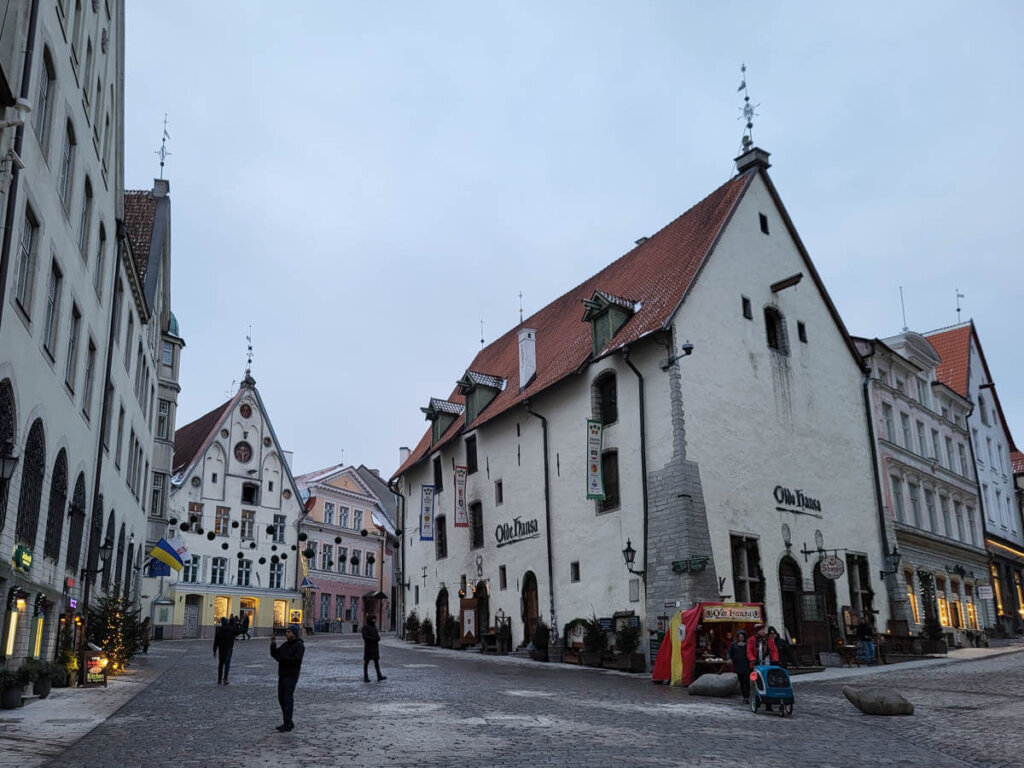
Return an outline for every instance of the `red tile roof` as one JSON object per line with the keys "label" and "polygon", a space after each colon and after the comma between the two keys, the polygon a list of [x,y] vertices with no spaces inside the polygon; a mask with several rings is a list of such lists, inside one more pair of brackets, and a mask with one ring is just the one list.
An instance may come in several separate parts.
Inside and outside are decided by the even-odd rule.
{"label": "red tile roof", "polygon": [[1019,451],[1011,451],[1011,458],[1012,470],[1014,475],[1020,474],[1024,474],[1024,454]]}
{"label": "red tile roof", "polygon": [[200,451],[204,448],[214,431],[220,423],[224,414],[240,395],[237,394],[226,402],[195,420],[177,429],[174,435],[174,450],[172,475],[176,475],[188,468]]}
{"label": "red tile roof", "polygon": [[972,324],[969,322],[962,325],[924,335],[940,356],[941,361],[936,371],[938,380],[964,397],[969,397],[968,388],[968,372],[970,356],[970,344]]}
{"label": "red tile roof", "polygon": [[137,270],[141,280],[145,282],[151,244],[153,228],[158,200],[148,190],[126,190],[124,194],[124,220],[131,244]]}
{"label": "red tile roof", "polygon": [[[592,298],[596,291],[630,299],[639,307],[599,356],[604,355],[667,325],[695,278],[732,213],[757,171],[751,170],[734,177],[661,230],[596,274],[561,296],[480,351],[467,368],[504,379],[508,383],[471,426],[479,426],[529,397],[537,394],[575,371],[592,356],[591,324],[583,322],[583,300]],[[536,376],[522,392],[518,376],[518,331],[524,327],[536,329]],[[420,461],[431,448],[429,428],[395,475]],[[463,418],[457,418],[433,448],[439,447],[465,427]],[[456,387],[447,399],[459,403],[466,402]]]}

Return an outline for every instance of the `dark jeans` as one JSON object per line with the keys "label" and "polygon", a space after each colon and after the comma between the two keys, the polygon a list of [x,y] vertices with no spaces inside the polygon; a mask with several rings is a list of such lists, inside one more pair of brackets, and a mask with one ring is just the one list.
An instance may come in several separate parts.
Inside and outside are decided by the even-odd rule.
{"label": "dark jeans", "polygon": [[735,672],[739,681],[739,684],[742,697],[745,702],[749,700],[750,694],[750,683],[749,672]]}
{"label": "dark jeans", "polygon": [[297,677],[279,677],[278,684],[278,699],[283,715],[283,724],[289,726],[293,726],[293,720],[294,692],[298,679]]}
{"label": "dark jeans", "polygon": [[[372,659],[376,672],[377,678],[381,679],[383,676],[381,672],[378,659]],[[368,668],[371,660],[364,660],[364,679],[368,679]]]}
{"label": "dark jeans", "polygon": [[232,654],[234,650],[226,650],[221,649],[218,654],[218,681],[228,678]]}

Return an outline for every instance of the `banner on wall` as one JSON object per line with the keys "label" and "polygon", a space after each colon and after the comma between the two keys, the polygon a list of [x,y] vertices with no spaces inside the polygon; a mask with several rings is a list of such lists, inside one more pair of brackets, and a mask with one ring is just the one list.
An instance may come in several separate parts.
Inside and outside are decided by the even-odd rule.
{"label": "banner on wall", "polygon": [[587,498],[601,500],[605,498],[601,465],[601,459],[603,435],[603,427],[601,422],[596,420],[587,420],[587,471],[586,475],[587,481]]}
{"label": "banner on wall", "polygon": [[422,485],[421,490],[420,533],[420,537],[421,541],[433,541],[434,537],[434,499],[435,489],[433,485]]}
{"label": "banner on wall", "polygon": [[469,527],[466,500],[467,467],[461,466],[455,467],[455,496],[454,527]]}

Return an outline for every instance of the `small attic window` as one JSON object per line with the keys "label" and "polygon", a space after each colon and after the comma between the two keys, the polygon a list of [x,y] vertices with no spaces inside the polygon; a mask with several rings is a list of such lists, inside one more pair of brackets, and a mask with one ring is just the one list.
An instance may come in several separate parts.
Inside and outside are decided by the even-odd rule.
{"label": "small attic window", "polygon": [[759,220],[761,232],[767,235],[770,234],[769,229],[769,225],[767,216],[762,213],[759,213]]}
{"label": "small attic window", "polygon": [[783,355],[789,355],[789,349],[784,318],[781,312],[774,307],[769,306],[764,308],[764,314],[766,330],[767,344],[769,348]]}
{"label": "small attic window", "polygon": [[742,309],[743,317],[749,320],[753,319],[751,300],[747,296],[742,296]]}
{"label": "small attic window", "polygon": [[804,322],[798,321],[797,325],[798,335],[799,340],[803,343],[807,343],[807,337],[806,326]]}

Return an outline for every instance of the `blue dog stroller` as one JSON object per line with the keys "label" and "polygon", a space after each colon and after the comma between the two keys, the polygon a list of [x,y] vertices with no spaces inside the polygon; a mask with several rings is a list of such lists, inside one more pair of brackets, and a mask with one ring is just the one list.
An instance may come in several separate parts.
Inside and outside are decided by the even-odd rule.
{"label": "blue dog stroller", "polygon": [[792,714],[794,698],[790,677],[787,671],[781,667],[773,665],[756,665],[750,675],[752,684],[750,703],[751,711],[756,714],[762,705],[767,709],[772,706],[777,706],[781,718]]}

